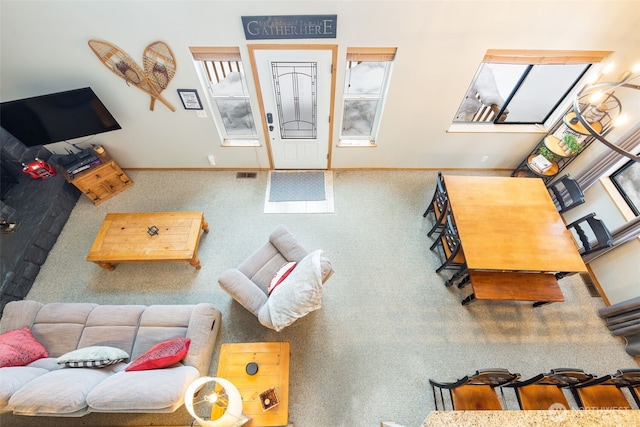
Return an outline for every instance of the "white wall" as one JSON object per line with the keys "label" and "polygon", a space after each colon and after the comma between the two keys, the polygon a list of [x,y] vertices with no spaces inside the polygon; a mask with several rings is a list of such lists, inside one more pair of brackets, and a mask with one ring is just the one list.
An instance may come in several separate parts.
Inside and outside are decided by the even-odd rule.
{"label": "white wall", "polygon": [[[638,2],[594,1],[590,2],[556,1],[253,1],[1,1],[1,35],[0,99],[4,101],[91,85],[124,129],[95,137],[90,142],[103,144],[124,168],[208,168],[207,154],[214,154],[219,168],[269,168],[265,148],[222,148],[211,119],[198,119],[195,112],[184,110],[177,95],[177,88],[196,88],[204,97],[189,53],[188,46],[238,46],[247,53],[240,17],[246,15],[309,14],[338,14],[338,39],[302,40],[303,43],[337,43],[341,67],[348,46],[394,46],[398,51],[377,148],[333,148],[332,168],[513,168],[540,138],[540,134],[492,133],[446,133],[447,129],[485,51],[490,48],[613,50],[615,60],[622,66],[631,63],[640,46]],[[174,114],[158,102],[154,112],[149,111],[149,97],[108,71],[86,45],[92,37],[116,44],[140,62],[144,47],[155,40],[165,40],[177,57],[178,73],[163,94],[175,107]],[[337,87],[342,87],[343,72],[339,71]],[[487,154],[488,162],[479,162]]]}
{"label": "white wall", "polygon": [[[640,239],[634,239],[609,252],[593,261],[589,265],[610,304],[614,304],[629,299],[640,296]],[[585,192],[585,203],[573,209],[565,214],[565,218],[568,223],[592,212],[596,212],[596,217],[603,220],[611,231],[625,224],[626,220],[605,189],[601,182],[597,182]]]}

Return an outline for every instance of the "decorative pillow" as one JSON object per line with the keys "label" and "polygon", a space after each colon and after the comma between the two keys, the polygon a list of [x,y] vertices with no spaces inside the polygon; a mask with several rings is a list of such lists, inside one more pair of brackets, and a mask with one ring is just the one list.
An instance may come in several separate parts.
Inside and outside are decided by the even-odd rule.
{"label": "decorative pillow", "polygon": [[24,327],[0,335],[0,367],[19,366],[23,366],[41,358],[48,358],[48,353],[45,347],[33,337],[32,333],[29,327]]}
{"label": "decorative pillow", "polygon": [[57,363],[71,368],[79,367],[92,368],[100,368],[115,364],[129,359],[129,354],[123,350],[115,347],[103,346],[91,346],[78,349],[67,353],[61,356],[57,359]]}
{"label": "decorative pillow", "polygon": [[291,261],[282,266],[274,276],[270,283],[268,287],[268,294],[270,295],[276,287],[286,279],[296,266],[296,261]]}
{"label": "decorative pillow", "polygon": [[275,330],[279,331],[301,317],[321,307],[322,293],[322,281],[320,261],[322,250],[316,250],[298,262],[297,266],[289,275],[272,293],[267,302],[272,323]]}
{"label": "decorative pillow", "polygon": [[176,338],[160,343],[154,346],[145,353],[133,361],[124,371],[131,371],[148,370],[167,367],[172,365],[180,361],[186,357],[190,344],[191,340],[186,338]]}

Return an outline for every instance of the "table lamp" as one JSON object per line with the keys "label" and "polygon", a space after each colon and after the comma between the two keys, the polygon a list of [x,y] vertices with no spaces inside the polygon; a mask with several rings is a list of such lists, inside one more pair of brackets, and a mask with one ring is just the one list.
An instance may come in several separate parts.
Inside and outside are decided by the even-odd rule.
{"label": "table lamp", "polygon": [[[242,398],[237,388],[229,381],[223,378],[211,377],[202,377],[197,379],[189,385],[185,394],[185,405],[188,411],[202,427],[240,427],[251,419],[242,414]],[[219,411],[225,411],[222,415],[215,419],[211,419],[211,413]]]}

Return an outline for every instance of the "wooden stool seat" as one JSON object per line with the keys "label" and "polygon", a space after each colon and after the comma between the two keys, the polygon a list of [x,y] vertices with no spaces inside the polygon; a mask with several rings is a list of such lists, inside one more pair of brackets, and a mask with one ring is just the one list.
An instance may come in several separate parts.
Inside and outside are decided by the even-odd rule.
{"label": "wooden stool seat", "polygon": [[631,406],[621,389],[613,385],[595,385],[576,389],[584,409],[631,409]]}
{"label": "wooden stool seat", "polygon": [[557,385],[536,384],[532,384],[519,388],[518,390],[521,406],[523,410],[547,410],[553,405],[562,404],[565,408],[569,409],[569,404],[562,390]]}
{"label": "wooden stool seat", "polygon": [[501,410],[502,408],[500,401],[494,389],[488,385],[463,385],[452,390],[453,407],[457,410]]}

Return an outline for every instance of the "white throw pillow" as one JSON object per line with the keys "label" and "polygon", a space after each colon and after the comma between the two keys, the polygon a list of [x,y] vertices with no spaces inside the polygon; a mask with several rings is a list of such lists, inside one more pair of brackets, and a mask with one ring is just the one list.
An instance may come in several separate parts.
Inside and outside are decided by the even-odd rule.
{"label": "white throw pillow", "polygon": [[100,368],[124,361],[129,358],[129,354],[119,348],[106,346],[91,346],[78,349],[67,353],[61,356],[57,359],[57,363],[69,367],[77,367]]}
{"label": "white throw pillow", "polygon": [[267,301],[269,312],[274,329],[278,332],[296,320],[321,307],[322,293],[322,280],[320,260],[323,250],[316,250],[301,260],[285,280],[273,290]]}

